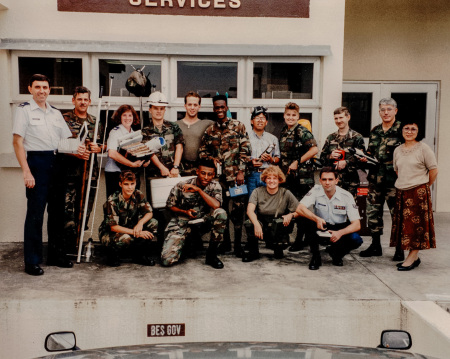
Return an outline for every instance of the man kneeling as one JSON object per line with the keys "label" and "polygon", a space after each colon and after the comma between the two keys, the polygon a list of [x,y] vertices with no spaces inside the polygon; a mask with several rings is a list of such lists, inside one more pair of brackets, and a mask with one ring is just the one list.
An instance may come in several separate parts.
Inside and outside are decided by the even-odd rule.
{"label": "man kneeling", "polygon": [[[343,266],[342,258],[352,250],[358,248],[362,243],[362,239],[356,232],[360,230],[360,217],[359,212],[352,195],[347,191],[337,186],[338,181],[336,171],[331,167],[324,167],[320,172],[320,185],[315,185],[305,196],[300,202],[296,210],[297,214],[305,217],[316,223],[317,229],[312,226],[307,230],[316,232],[309,238],[313,239],[310,245],[312,256],[309,266],[309,270],[317,270],[322,264],[319,249],[319,241],[331,244],[326,248],[332,259],[332,264],[336,266]],[[314,214],[307,207],[314,206]]]}
{"label": "man kneeling", "polygon": [[156,235],[158,224],[157,220],[153,218],[152,208],[142,192],[136,189],[136,177],[134,173],[130,171],[125,171],[120,174],[119,184],[121,188],[121,192],[118,191],[110,196],[104,206],[104,219],[99,229],[99,235],[101,242],[107,247],[107,263],[111,266],[115,267],[120,265],[120,254],[127,250],[130,250],[133,260],[139,264],[152,266],[156,264],[153,255],[155,252],[157,239]]}
{"label": "man kneeling", "polygon": [[[169,223],[165,231],[165,239],[162,251],[162,265],[167,266],[171,266],[179,261],[187,238],[196,227],[195,235],[200,236],[211,229],[211,237],[205,263],[217,269],[222,269],[224,265],[217,256],[217,247],[223,236],[227,221],[227,215],[224,209],[220,208],[222,201],[222,189],[219,183],[213,180],[215,176],[215,166],[213,161],[209,160],[200,160],[197,172],[197,177],[186,181],[179,182],[170,192],[167,202],[167,206],[172,212],[174,216]],[[189,240],[195,240],[191,234]]]}

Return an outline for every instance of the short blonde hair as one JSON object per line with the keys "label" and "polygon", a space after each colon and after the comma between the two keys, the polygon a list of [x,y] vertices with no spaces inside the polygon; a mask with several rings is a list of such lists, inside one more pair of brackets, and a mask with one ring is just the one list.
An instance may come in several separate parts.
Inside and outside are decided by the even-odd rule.
{"label": "short blonde hair", "polygon": [[280,183],[280,184],[285,182],[286,180],[286,178],[284,174],[278,166],[271,165],[262,172],[261,177],[261,181],[266,182],[267,177],[271,175],[273,175],[277,176]]}

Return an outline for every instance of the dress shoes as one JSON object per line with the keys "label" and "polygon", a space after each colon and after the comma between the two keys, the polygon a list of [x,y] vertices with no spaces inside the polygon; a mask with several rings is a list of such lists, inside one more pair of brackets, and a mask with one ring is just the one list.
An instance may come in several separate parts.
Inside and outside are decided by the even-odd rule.
{"label": "dress shoes", "polygon": [[260,258],[260,254],[258,253],[251,252],[247,252],[246,254],[245,252],[242,258],[242,262],[251,262]]}
{"label": "dress shoes", "polygon": [[48,259],[47,261],[47,265],[50,266],[56,266],[62,268],[72,268],[73,266],[73,262],[66,258],[62,257],[56,257],[58,258]]}
{"label": "dress shoes", "polygon": [[318,270],[322,264],[321,257],[320,255],[313,255],[309,264],[309,269],[312,270]]}
{"label": "dress shoes", "polygon": [[393,261],[404,261],[405,257],[404,255],[404,251],[400,249],[401,250],[396,250],[393,258]]}
{"label": "dress shoes", "polygon": [[366,250],[362,251],[359,253],[360,257],[367,257],[378,256],[382,256],[382,250],[381,245],[377,245],[371,244]]}
{"label": "dress shoes", "polygon": [[413,262],[410,266],[403,266],[403,263],[401,263],[397,264],[397,267],[398,271],[408,271],[413,269],[419,266],[421,262],[420,258],[417,259],[417,260]]}
{"label": "dress shoes", "polygon": [[43,269],[38,265],[27,265],[26,263],[25,268],[25,272],[30,275],[37,276],[43,275],[44,273]]}

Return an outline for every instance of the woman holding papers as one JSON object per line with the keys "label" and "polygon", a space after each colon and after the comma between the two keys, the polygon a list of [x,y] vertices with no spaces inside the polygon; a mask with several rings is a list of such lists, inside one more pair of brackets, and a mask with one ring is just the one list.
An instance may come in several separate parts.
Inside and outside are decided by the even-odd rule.
{"label": "woman holding papers", "polygon": [[[108,157],[105,169],[105,177],[107,197],[116,192],[121,190],[119,186],[119,176],[121,172],[120,166],[124,167],[125,166],[131,168],[136,173],[139,168],[144,165],[148,165],[148,161],[144,164],[144,160],[131,161],[118,152],[119,148],[119,139],[124,136],[133,132],[132,125],[136,125],[140,123],[138,115],[131,105],[121,105],[115,112],[112,117],[112,120],[119,125],[111,129],[107,142],[107,151]],[[139,189],[140,185],[139,177],[137,174],[136,188]]]}

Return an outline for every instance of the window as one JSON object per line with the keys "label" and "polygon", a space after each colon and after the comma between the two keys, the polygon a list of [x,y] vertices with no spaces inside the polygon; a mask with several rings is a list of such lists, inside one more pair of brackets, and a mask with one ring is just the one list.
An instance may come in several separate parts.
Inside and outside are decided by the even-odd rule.
{"label": "window", "polygon": [[355,92],[344,92],[342,95],[342,105],[348,108],[351,115],[350,126],[352,129],[360,133],[364,137],[368,137],[371,129],[372,104],[373,100],[373,94],[369,92],[366,93],[362,92],[361,93]]}
{"label": "window", "polygon": [[59,58],[37,57],[18,57],[19,81],[19,94],[29,94],[28,88],[29,80],[33,74],[42,74],[48,76],[51,82],[51,90],[50,94],[55,95],[73,95],[76,86],[79,86],[83,84],[82,68],[82,58]]}
{"label": "window", "polygon": [[202,97],[211,97],[215,96],[217,92],[224,95],[227,91],[230,98],[236,98],[238,94],[237,86],[238,66],[237,62],[212,62],[190,61],[177,61],[177,97],[184,97],[187,92],[191,91],[195,91]]}
{"label": "window", "polygon": [[313,95],[313,75],[314,63],[284,63],[280,62],[268,63],[261,63],[255,62],[253,66],[253,98],[270,99],[312,99]]}
{"label": "window", "polygon": [[111,92],[111,96],[128,97],[136,95],[130,94],[126,88],[126,82],[134,70],[142,69],[143,73],[147,76],[154,90],[161,90],[161,63],[157,61],[129,60],[101,59],[99,61],[99,84],[104,87],[103,95],[109,95],[110,76],[114,76],[113,80],[113,84]]}

